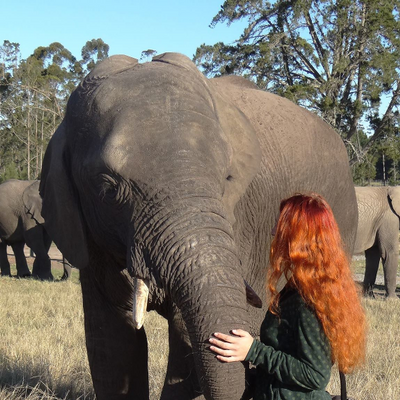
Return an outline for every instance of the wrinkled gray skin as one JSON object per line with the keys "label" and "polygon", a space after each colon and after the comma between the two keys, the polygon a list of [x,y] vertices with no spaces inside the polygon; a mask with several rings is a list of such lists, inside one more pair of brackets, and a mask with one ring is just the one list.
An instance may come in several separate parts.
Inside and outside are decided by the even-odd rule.
{"label": "wrinkled gray skin", "polygon": [[[48,253],[52,241],[44,227],[44,221],[41,215],[42,200],[39,194],[39,181],[31,180],[32,181],[16,180],[12,179],[7,181],[0,185],[0,267],[2,276],[11,276],[10,267],[7,255],[7,246],[11,246],[15,255],[17,272],[17,277],[30,277],[31,273],[27,265],[24,249],[25,243],[35,254],[35,259],[33,264],[32,275],[37,278],[45,280],[53,280],[51,269],[51,263]],[[63,278],[66,279],[70,274],[70,267],[66,266],[64,270]]]}
{"label": "wrinkled gray skin", "polygon": [[162,399],[198,399],[233,400],[240,399],[245,389],[245,369],[242,363],[220,364],[208,349],[208,339],[214,331],[228,332],[233,328],[242,328],[257,334],[266,309],[253,308],[246,303],[244,277],[265,302],[265,277],[272,229],[278,216],[280,200],[299,191],[316,191],[326,197],[333,208],[344,238],[351,252],[357,224],[357,205],[345,149],[339,137],[323,121],[285,99],[258,90],[248,81],[235,77],[207,80],[187,57],[168,52],[143,65],[127,56],[114,56],[98,65],[71,95],[65,118],[51,140],[44,161],[41,185],[44,217],[53,223],[51,232],[57,245],[73,265],[80,268],[88,355],[97,399],[148,399],[147,345],[145,329],[135,330],[132,320],[132,281],[126,269],[131,269],[134,276],[147,280],[150,286],[149,310],[155,310],[169,320],[169,363]]}
{"label": "wrinkled gray skin", "polygon": [[373,287],[375,283],[380,260],[382,260],[384,275],[385,290],[388,297],[397,298],[395,291],[398,264],[399,246],[398,236],[399,232],[400,200],[400,187],[355,187],[356,192],[359,217],[354,254],[358,254],[365,253],[366,263],[363,287],[364,293],[373,297]]}

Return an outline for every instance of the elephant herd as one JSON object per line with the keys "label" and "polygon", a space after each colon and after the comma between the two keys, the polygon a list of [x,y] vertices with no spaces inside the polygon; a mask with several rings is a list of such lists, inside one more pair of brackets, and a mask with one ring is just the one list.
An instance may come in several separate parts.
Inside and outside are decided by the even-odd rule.
{"label": "elephant herd", "polygon": [[356,239],[354,246],[353,254],[365,253],[365,258],[366,262],[363,286],[364,293],[373,297],[372,289],[375,283],[380,260],[382,260],[386,295],[390,298],[397,298],[396,292],[397,272],[398,268],[399,242],[400,192],[400,187],[355,187],[356,192],[359,218]]}
{"label": "elephant herd", "polygon": [[[44,280],[53,280],[53,276],[51,270],[51,261],[48,254],[52,241],[45,227],[45,222],[41,214],[42,204],[42,200],[39,194],[39,181],[9,180],[0,185],[0,270],[2,276],[11,276],[10,265],[7,254],[7,245],[12,248],[15,258],[17,273],[17,277],[28,277],[32,276]],[[35,256],[33,264],[32,272],[29,270],[24,251],[25,244],[34,252]],[[67,279],[71,273],[71,268],[68,264],[64,262],[64,273],[61,279]]]}
{"label": "elephant herd", "polygon": [[[395,296],[398,219],[395,188],[354,188],[346,150],[339,136],[321,119],[285,99],[260,90],[243,78],[231,76],[206,79],[188,58],[176,53],[165,53],[144,64],[128,56],[113,56],[98,64],[70,96],[64,119],[51,139],[45,155],[39,189],[42,208],[40,217],[29,215],[45,228],[42,233],[45,250],[50,237],[72,265],[79,269],[83,298],[87,352],[97,399],[149,399],[145,310],[155,310],[169,321],[169,358],[161,399],[246,399],[248,367],[240,363],[220,364],[208,349],[207,340],[212,332],[228,332],[233,327],[244,329],[256,335],[266,310],[267,301],[264,286],[272,229],[278,216],[280,200],[298,192],[317,192],[326,198],[332,208],[348,250],[366,251],[367,267],[364,290],[370,291],[375,280],[379,259],[383,259],[388,296]],[[254,293],[262,299],[263,307],[254,307]],[[22,266],[17,275],[23,276],[28,271]],[[3,185],[18,185],[15,181],[0,185],[0,197]],[[3,248],[11,236],[1,239]],[[2,256],[1,268],[8,271]],[[31,245],[27,234],[24,241]]]}

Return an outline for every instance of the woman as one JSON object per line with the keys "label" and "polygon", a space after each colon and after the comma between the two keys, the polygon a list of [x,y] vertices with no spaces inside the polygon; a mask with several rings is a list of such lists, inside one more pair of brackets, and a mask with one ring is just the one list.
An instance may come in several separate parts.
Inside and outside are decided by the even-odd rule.
{"label": "woman", "polygon": [[[338,227],[330,207],[322,197],[316,194],[306,195],[298,194],[281,202],[280,214],[270,252],[270,268],[268,272],[268,287],[271,297],[269,308],[261,327],[260,341],[256,340],[247,332],[239,329],[231,331],[232,336],[216,332],[210,340],[211,345],[210,350],[216,353],[219,360],[223,362],[248,361],[257,367],[254,399],[331,399],[325,389],[330,379],[331,366],[335,362],[343,373],[350,372],[364,361],[365,353],[365,317],[349,266],[349,259],[344,250]],[[277,288],[283,279],[288,282],[280,292]]]}

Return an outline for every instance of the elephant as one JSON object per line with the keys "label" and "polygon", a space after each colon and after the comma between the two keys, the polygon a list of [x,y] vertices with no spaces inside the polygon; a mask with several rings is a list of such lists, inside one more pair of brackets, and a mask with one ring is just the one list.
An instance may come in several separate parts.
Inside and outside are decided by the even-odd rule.
{"label": "elephant", "polygon": [[[44,280],[53,280],[53,276],[51,272],[51,261],[48,254],[52,241],[45,228],[45,222],[41,216],[42,200],[39,194],[39,180],[22,180],[10,179],[0,185],[0,267],[2,276],[11,276],[10,266],[7,255],[7,245],[11,246],[15,256],[17,272],[17,277],[28,277],[32,276]],[[27,264],[24,252],[25,243],[35,254],[35,258],[31,274]],[[65,265],[62,279],[66,279],[70,276],[71,268],[69,265]]]}
{"label": "elephant", "polygon": [[195,399],[234,400],[249,397],[247,385],[249,368],[241,363],[221,364],[208,350],[208,339],[213,332],[242,328],[256,335],[266,312],[267,297],[265,283],[272,229],[279,214],[280,200],[297,192],[317,192],[325,197],[333,209],[349,254],[354,244],[357,222],[357,204],[346,150],[339,136],[317,116],[285,99],[258,89],[251,81],[235,76],[207,79],[186,56],[176,53],[164,53],[143,64],[126,55],[115,55],[101,62],[83,80],[69,98],[64,118],[51,139],[43,160],[40,190],[43,201],[43,214],[55,243],[79,271],[82,290],[87,351],[94,388],[98,399],[149,399],[147,353],[144,311],[154,310],[168,320],[169,358],[161,399]]}
{"label": "elephant", "polygon": [[399,242],[398,238],[399,232],[400,202],[400,187],[394,187],[385,186],[381,187],[355,187],[356,193],[359,217],[355,244],[354,249],[354,254],[360,254],[364,253],[366,262],[363,289],[364,294],[373,297],[373,287],[375,283],[380,260],[382,260],[384,275],[384,280],[386,296],[390,298],[397,298],[396,293],[396,280],[398,264],[399,246]]}

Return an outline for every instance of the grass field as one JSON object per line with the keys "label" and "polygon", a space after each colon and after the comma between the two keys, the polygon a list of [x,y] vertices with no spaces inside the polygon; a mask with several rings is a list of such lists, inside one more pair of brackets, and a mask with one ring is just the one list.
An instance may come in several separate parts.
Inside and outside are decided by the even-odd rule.
{"label": "grass field", "polygon": [[[80,287],[75,272],[72,279],[66,282],[42,282],[31,280],[19,280],[12,278],[0,278],[0,400],[11,400],[24,399],[37,400],[82,399],[91,400],[95,398],[91,382],[84,341],[83,316]],[[348,392],[351,397],[362,400],[400,400],[400,301],[363,300],[369,321],[368,354],[366,365],[356,373],[348,377]],[[146,330],[149,341],[150,357],[150,377],[151,399],[158,399],[162,385],[168,352],[167,337],[167,326],[164,320],[155,313],[149,313],[146,323]],[[331,393],[340,394],[338,374],[334,368],[328,389]]]}

